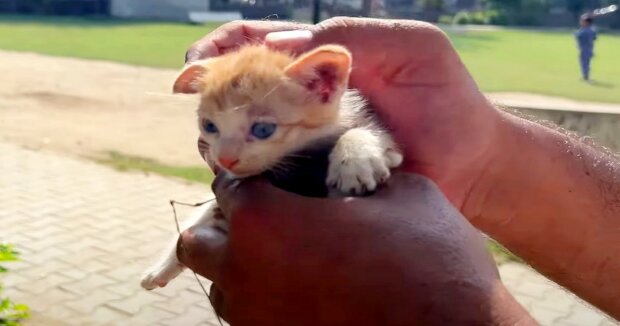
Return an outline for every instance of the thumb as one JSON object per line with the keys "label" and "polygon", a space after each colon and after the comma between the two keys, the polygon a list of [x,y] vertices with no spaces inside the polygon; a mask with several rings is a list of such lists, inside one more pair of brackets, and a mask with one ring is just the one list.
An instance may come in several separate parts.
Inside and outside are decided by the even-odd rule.
{"label": "thumb", "polygon": [[222,269],[222,262],[226,250],[227,238],[226,234],[221,230],[202,224],[198,224],[189,228],[182,233],[177,243],[177,256],[180,262],[195,272],[205,277],[213,282],[217,282],[220,280],[219,273]]}
{"label": "thumb", "polygon": [[212,188],[217,200],[218,205],[227,220],[241,209],[250,213],[260,211],[266,207],[279,207],[284,202],[294,202],[299,199],[304,197],[278,188],[272,184],[269,180],[262,176],[258,176],[241,179],[235,178],[228,173],[223,171],[217,175],[212,185]]}

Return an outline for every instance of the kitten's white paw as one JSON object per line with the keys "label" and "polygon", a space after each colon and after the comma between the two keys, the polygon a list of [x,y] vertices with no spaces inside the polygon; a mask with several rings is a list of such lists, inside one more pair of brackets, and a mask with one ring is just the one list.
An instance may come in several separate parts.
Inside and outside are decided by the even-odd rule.
{"label": "kitten's white paw", "polygon": [[162,264],[154,266],[145,272],[141,280],[141,285],[144,289],[148,290],[152,290],[158,287],[164,287],[184,270],[184,266],[178,263],[171,264]]}
{"label": "kitten's white paw", "polygon": [[402,160],[402,156],[398,152],[389,150],[387,151],[377,148],[373,148],[366,151],[334,151],[330,156],[330,163],[328,172],[327,185],[333,187],[346,194],[357,195],[362,195],[376,190],[377,186],[385,182],[390,177],[390,168],[398,165]]}

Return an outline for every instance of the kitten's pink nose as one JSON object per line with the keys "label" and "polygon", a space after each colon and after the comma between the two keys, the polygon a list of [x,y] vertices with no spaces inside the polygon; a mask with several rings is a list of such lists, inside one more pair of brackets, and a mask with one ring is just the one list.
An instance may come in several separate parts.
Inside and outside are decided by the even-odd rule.
{"label": "kitten's pink nose", "polygon": [[229,170],[235,166],[239,161],[239,159],[234,157],[222,157],[221,155],[218,159],[219,164],[223,167]]}

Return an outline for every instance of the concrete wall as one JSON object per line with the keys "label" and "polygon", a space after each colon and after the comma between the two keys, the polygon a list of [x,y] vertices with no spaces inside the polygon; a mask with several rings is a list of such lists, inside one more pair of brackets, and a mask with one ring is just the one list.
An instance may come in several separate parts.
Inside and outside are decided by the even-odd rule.
{"label": "concrete wall", "polygon": [[519,109],[519,111],[536,118],[552,122],[564,128],[575,132],[581,135],[593,137],[597,143],[606,147],[617,153],[620,153],[620,114],[592,113],[573,112],[549,110],[529,109]]}
{"label": "concrete wall", "polygon": [[204,11],[208,10],[208,0],[112,0],[110,6],[110,11],[112,16],[127,18],[161,19],[166,20],[170,20],[187,21],[189,12],[192,11]]}

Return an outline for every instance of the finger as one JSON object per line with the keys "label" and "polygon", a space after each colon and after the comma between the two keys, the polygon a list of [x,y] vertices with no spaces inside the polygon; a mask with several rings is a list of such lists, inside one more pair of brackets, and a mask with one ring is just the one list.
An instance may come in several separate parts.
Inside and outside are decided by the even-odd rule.
{"label": "finger", "polygon": [[388,198],[393,199],[401,197],[410,197],[412,191],[417,191],[421,192],[428,191],[439,191],[436,185],[431,180],[424,176],[417,174],[398,171],[392,174],[386,184],[370,198],[382,200]]}
{"label": "finger", "polygon": [[190,63],[194,61],[220,55],[237,48],[241,45],[251,42],[262,42],[267,34],[271,32],[302,29],[308,29],[311,25],[292,22],[256,21],[236,21],[223,25],[207,35],[192,45],[186,54],[186,63]]}
{"label": "finger", "polygon": [[217,315],[218,316],[228,322],[230,322],[228,318],[227,309],[225,301],[224,292],[220,289],[216,283],[212,283],[210,287],[209,292],[210,301]]}
{"label": "finger", "polygon": [[275,187],[265,178],[260,176],[248,178],[241,180],[234,177],[230,174],[226,172],[221,172],[216,178],[212,184],[212,188],[218,202],[218,206],[226,217],[230,219],[230,215],[242,208],[250,211],[259,209],[257,205],[269,206],[275,201],[287,200],[298,195],[290,193]]}
{"label": "finger", "polygon": [[291,51],[297,53],[302,52],[307,49],[310,45],[312,41],[313,37],[313,32],[310,30],[292,30],[294,31],[289,31],[271,32],[265,36],[265,44],[269,47],[280,50],[286,50]]}
{"label": "finger", "polygon": [[226,235],[221,230],[205,225],[198,224],[191,227],[183,232],[180,237],[177,244],[177,256],[180,262],[195,272],[214,282],[220,281],[219,272],[221,270],[222,260],[225,252],[227,239]]}

